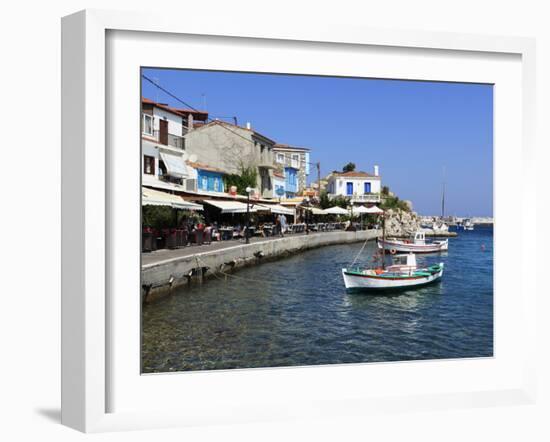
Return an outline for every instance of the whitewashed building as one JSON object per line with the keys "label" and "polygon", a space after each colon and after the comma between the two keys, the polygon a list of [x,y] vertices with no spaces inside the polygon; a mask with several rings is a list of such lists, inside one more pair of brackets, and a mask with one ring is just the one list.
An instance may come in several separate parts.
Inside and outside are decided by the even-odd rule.
{"label": "whitewashed building", "polygon": [[327,183],[326,188],[329,198],[340,196],[348,197],[353,204],[376,203],[380,202],[381,182],[381,178],[378,166],[374,166],[374,173],[370,174],[366,172],[359,171],[341,172],[333,172],[327,179]]}
{"label": "whitewashed building", "polygon": [[142,182],[146,185],[154,185],[161,183],[183,184],[183,180],[190,177],[190,170],[186,163],[187,158],[184,135],[194,128],[195,122],[201,123],[208,119],[208,113],[187,109],[174,108],[164,104],[155,102],[146,98],[142,98],[141,112],[141,140],[142,162]]}

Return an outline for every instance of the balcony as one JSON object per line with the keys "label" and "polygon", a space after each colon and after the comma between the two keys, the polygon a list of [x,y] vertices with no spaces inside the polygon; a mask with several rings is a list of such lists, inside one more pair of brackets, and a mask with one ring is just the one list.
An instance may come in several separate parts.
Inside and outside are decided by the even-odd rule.
{"label": "balcony", "polygon": [[287,167],[291,167],[295,169],[300,169],[303,162],[305,166],[305,160],[303,160],[299,158],[292,158],[287,155],[285,155],[284,159],[280,158],[275,158],[276,163],[280,166]]}
{"label": "balcony", "polygon": [[183,150],[185,150],[185,140],[183,137],[169,133],[166,134],[167,140],[162,140],[160,135],[160,131],[154,130],[153,138],[161,144],[163,144]]}
{"label": "balcony", "polygon": [[369,193],[365,194],[342,195],[334,194],[328,194],[328,198],[333,198],[337,196],[344,196],[350,198],[351,203],[378,203],[381,201],[380,194],[376,193]]}
{"label": "balcony", "polygon": [[369,193],[365,194],[355,194],[351,196],[351,202],[354,203],[378,203],[381,201],[380,196],[380,194],[376,193]]}

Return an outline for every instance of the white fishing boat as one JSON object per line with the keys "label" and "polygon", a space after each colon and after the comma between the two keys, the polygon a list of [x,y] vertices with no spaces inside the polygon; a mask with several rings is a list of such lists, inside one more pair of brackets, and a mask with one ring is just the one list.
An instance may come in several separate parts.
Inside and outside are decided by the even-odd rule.
{"label": "white fishing boat", "polygon": [[462,225],[464,230],[466,230],[470,231],[474,230],[474,225],[471,219],[467,218],[463,220]]}
{"label": "white fishing boat", "polygon": [[448,239],[441,240],[427,241],[425,237],[425,232],[421,231],[416,231],[411,237],[410,239],[384,238],[377,240],[378,247],[387,251],[391,254],[412,252],[415,253],[430,253],[446,251],[448,250]]}
{"label": "white fishing boat", "polygon": [[432,283],[440,280],[443,274],[444,267],[444,263],[440,263],[426,268],[417,269],[416,258],[413,252],[405,255],[396,255],[393,259],[393,264],[385,268],[378,268],[366,269],[356,268],[342,269],[342,273],[346,289],[350,291],[367,291],[374,292],[412,288]]}

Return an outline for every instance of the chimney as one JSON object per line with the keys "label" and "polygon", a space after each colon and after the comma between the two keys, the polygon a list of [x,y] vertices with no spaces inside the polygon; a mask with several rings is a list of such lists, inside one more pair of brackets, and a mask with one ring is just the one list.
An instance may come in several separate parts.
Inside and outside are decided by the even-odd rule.
{"label": "chimney", "polygon": [[194,130],[193,129],[194,124],[193,115],[191,113],[189,114],[188,115],[188,131]]}
{"label": "chimney", "polygon": [[251,124],[250,122],[246,122],[246,129],[251,130]]}
{"label": "chimney", "polygon": [[374,174],[375,176],[379,176],[379,167],[380,166],[376,165],[374,167]]}

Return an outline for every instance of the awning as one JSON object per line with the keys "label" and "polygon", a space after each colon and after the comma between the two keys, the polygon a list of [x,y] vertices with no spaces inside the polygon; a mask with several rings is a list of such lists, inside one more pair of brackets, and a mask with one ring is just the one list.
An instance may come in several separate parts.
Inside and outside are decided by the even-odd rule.
{"label": "awning", "polygon": [[160,156],[166,167],[168,174],[175,177],[180,178],[188,177],[189,173],[187,167],[185,163],[182,155],[160,150]]}
{"label": "awning", "polygon": [[[238,201],[216,200],[203,200],[203,202],[220,209],[222,213],[247,213],[247,204]],[[249,206],[249,212],[256,212],[258,204],[255,204],[251,202]]]}
{"label": "awning", "polygon": [[280,205],[256,204],[255,206],[259,212],[264,210],[272,212],[270,213],[289,215],[293,216],[295,214],[294,210],[287,207],[284,207]]}
{"label": "awning", "polygon": [[178,209],[191,210],[204,210],[202,205],[183,200],[180,196],[142,187],[142,205],[166,206]]}

